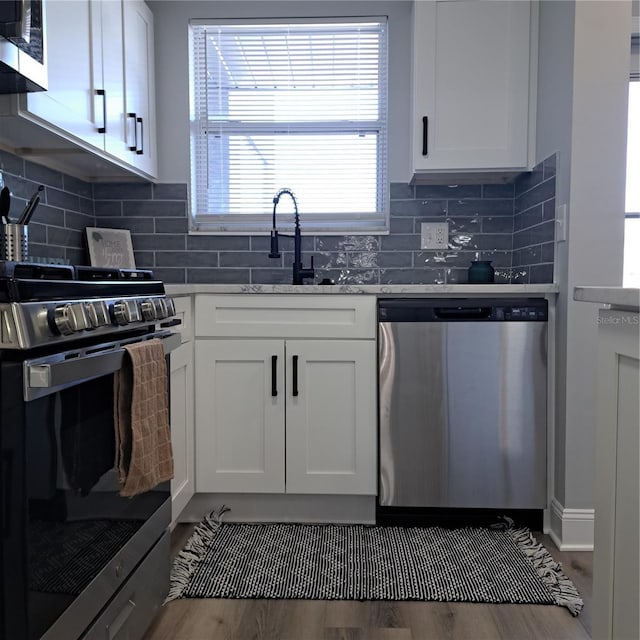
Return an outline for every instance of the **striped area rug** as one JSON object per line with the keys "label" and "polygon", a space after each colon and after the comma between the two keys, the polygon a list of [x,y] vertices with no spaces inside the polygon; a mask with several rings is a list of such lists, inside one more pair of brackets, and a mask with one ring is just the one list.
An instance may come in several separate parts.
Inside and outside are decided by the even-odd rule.
{"label": "striped area rug", "polygon": [[435,527],[389,527],[354,525],[222,524],[218,515],[212,515],[199,524],[184,549],[175,559],[167,601],[179,598],[239,598],[451,601],[484,603],[553,604],[567,607],[573,615],[578,615],[583,603],[575,587],[543,546],[537,543],[528,529],[515,528],[509,524],[494,528],[469,527],[454,529]]}

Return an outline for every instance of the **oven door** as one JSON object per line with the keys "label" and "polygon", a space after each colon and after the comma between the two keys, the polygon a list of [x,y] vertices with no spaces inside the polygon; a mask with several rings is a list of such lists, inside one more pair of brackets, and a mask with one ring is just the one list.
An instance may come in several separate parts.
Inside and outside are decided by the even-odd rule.
{"label": "oven door", "polygon": [[170,519],[170,490],[169,481],[133,498],[120,497],[117,471],[114,467],[115,445],[113,374],[121,367],[125,343],[155,337],[162,338],[166,355],[179,344],[179,336],[165,331],[114,343],[21,360],[18,354],[4,354],[0,363],[0,406],[2,458],[1,491],[2,549],[1,637],[15,639],[78,638],[169,526]]}

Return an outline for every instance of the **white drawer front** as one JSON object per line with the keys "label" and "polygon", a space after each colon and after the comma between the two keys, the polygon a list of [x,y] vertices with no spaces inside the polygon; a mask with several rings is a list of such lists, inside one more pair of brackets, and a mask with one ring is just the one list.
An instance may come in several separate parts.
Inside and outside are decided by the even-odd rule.
{"label": "white drawer front", "polygon": [[196,297],[195,318],[196,337],[237,337],[330,338],[356,338],[375,339],[375,316],[376,296],[324,295],[211,295],[201,294]]}

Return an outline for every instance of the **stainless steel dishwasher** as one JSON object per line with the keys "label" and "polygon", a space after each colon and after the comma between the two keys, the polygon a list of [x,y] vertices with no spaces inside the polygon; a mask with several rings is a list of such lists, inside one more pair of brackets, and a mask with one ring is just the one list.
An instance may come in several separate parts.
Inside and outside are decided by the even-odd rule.
{"label": "stainless steel dishwasher", "polygon": [[378,305],[379,375],[379,506],[384,507],[444,507],[498,509],[543,509],[546,504],[547,321],[548,317],[547,301],[543,299],[476,299],[382,299]]}

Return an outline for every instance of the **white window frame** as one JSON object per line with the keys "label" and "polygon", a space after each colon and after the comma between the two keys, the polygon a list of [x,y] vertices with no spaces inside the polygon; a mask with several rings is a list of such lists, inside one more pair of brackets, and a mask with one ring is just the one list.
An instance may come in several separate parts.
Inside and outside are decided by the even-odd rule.
{"label": "white window frame", "polygon": [[[300,211],[300,219],[306,233],[318,235],[367,234],[389,234],[390,191],[388,153],[388,26],[386,16],[360,16],[355,17],[280,19],[193,19],[189,21],[190,115],[191,170],[190,199],[190,233],[200,233],[218,235],[250,235],[270,231],[272,224],[272,204],[271,200],[264,202],[264,210],[256,213],[222,213],[198,211],[198,183],[197,172],[203,169],[196,166],[198,137],[203,129],[202,121],[198,121],[195,106],[194,31],[192,27],[247,24],[334,24],[379,22],[383,24],[380,57],[380,78],[379,117],[377,123],[329,122],[319,122],[310,127],[315,131],[325,129],[330,133],[362,131],[374,131],[378,134],[377,165],[376,172],[378,211],[362,213],[329,213]],[[270,131],[269,126],[264,123],[250,123],[236,122],[227,124],[225,131],[231,133]],[[283,217],[278,220],[278,228],[289,229],[293,227],[293,218]],[[291,127],[303,131],[305,125],[296,122]],[[282,123],[274,123],[270,129],[282,129]],[[291,185],[279,185],[286,188]]]}
{"label": "white window frame", "polygon": [[[625,226],[623,260],[624,264],[623,275],[623,286],[632,287],[640,287],[640,273],[639,258],[640,252],[638,228],[640,224],[640,211],[628,210],[625,204]],[[630,81],[630,85],[634,83],[640,83],[640,18],[634,16],[632,26],[632,35]],[[627,169],[627,179],[629,179],[631,171]],[[631,139],[627,139],[627,146],[631,143]],[[634,144],[638,145],[637,140],[633,140]]]}

